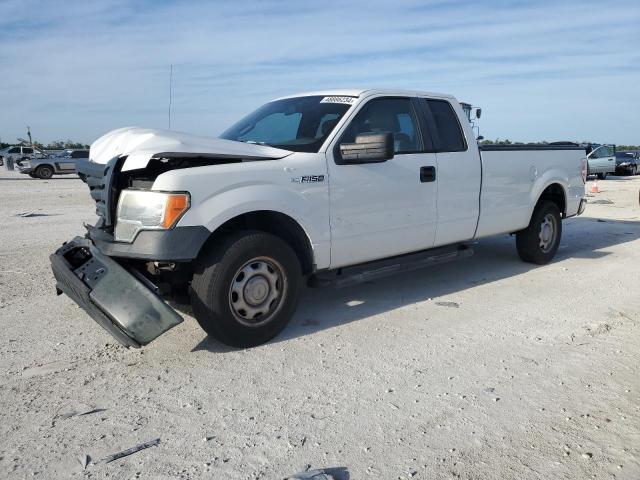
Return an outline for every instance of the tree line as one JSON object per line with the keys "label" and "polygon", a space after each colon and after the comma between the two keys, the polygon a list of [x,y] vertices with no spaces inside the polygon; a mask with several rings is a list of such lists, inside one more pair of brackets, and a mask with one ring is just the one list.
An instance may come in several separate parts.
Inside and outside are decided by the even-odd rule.
{"label": "tree line", "polygon": [[[511,141],[508,139],[502,139],[498,138],[494,140],[484,139],[479,142],[480,145],[548,145],[552,142],[542,141],[534,142],[530,142],[526,143],[517,141]],[[620,151],[629,150],[640,150],[640,145],[616,145],[616,150]],[[574,141],[576,142],[571,142],[579,145],[595,143],[588,141]]]}
{"label": "tree line", "polygon": [[[53,150],[76,149],[88,149],[90,145],[78,142],[68,139],[66,140],[60,140],[51,142],[46,144],[36,141],[33,142],[33,146],[41,150]],[[16,143],[12,144],[3,142],[0,142],[0,149],[2,149],[14,145],[16,145]],[[23,141],[18,143],[17,144],[28,145],[28,142]]]}

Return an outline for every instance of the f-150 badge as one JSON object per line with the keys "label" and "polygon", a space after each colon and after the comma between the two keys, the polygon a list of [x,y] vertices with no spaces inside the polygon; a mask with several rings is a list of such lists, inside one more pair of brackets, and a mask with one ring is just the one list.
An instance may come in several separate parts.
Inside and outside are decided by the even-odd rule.
{"label": "f-150 badge", "polygon": [[319,182],[323,182],[325,177],[324,175],[309,175],[305,176],[295,177],[291,178],[291,182],[298,183],[306,183]]}

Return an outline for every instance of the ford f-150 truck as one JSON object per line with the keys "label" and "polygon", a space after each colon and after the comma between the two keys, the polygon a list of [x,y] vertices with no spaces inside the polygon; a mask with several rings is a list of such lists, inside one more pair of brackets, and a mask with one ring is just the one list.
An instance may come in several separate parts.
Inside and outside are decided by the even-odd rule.
{"label": "ford f-150 truck", "polygon": [[182,321],[179,305],[190,302],[194,316],[205,331],[226,344],[239,347],[256,346],[275,337],[293,317],[303,279],[311,286],[344,285],[470,255],[469,241],[496,234],[515,233],[517,250],[523,261],[544,265],[554,257],[561,238],[562,219],[580,214],[584,210],[585,150],[575,146],[478,146],[461,106],[452,96],[410,91],[380,90],[339,90],[304,94],[273,100],[239,121],[216,139],[142,128],[123,128],[104,135],[91,146],[89,162],[79,168],[97,205],[98,223],[50,255],[58,293],[64,292],[125,346],[143,346]]}

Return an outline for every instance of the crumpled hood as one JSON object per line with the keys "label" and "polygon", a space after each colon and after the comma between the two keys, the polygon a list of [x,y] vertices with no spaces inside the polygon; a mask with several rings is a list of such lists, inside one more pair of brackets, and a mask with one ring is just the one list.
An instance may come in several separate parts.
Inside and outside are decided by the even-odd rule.
{"label": "crumpled hood", "polygon": [[129,127],[114,130],[102,136],[91,145],[90,154],[90,162],[105,164],[115,157],[128,156],[121,170],[131,170],[144,168],[152,157],[162,154],[181,154],[217,157],[233,157],[249,159],[276,159],[291,155],[290,151],[267,146],[193,135],[166,130],[151,129],[136,127]]}

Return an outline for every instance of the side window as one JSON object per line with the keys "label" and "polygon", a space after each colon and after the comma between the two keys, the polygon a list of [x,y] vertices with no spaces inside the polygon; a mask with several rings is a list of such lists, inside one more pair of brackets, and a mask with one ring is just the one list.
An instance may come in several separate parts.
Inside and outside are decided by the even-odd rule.
{"label": "side window", "polygon": [[23,147],[23,154],[33,154],[33,148],[29,147]]}
{"label": "side window", "polygon": [[300,112],[289,114],[278,112],[267,116],[255,123],[251,129],[238,136],[238,140],[242,141],[246,138],[250,137],[253,142],[263,142],[269,144],[281,144],[293,142],[297,137],[298,130],[302,116]]}
{"label": "side window", "polygon": [[409,98],[381,98],[369,101],[355,116],[341,138],[340,143],[353,143],[357,135],[364,133],[377,133],[388,132],[393,134],[395,146],[394,151],[398,154],[423,151],[422,137],[419,133],[417,118]]}
{"label": "side window", "polygon": [[608,153],[608,152],[605,146],[600,146],[593,151],[591,156],[595,159],[598,158],[603,158],[607,157]]}
{"label": "side window", "polygon": [[8,153],[12,154],[15,153],[20,153],[20,147],[12,147],[14,148],[9,149]]}
{"label": "side window", "polygon": [[431,114],[436,131],[435,140],[437,151],[453,152],[466,151],[467,147],[461,127],[457,116],[451,105],[448,101],[442,100],[427,99],[426,102]]}

